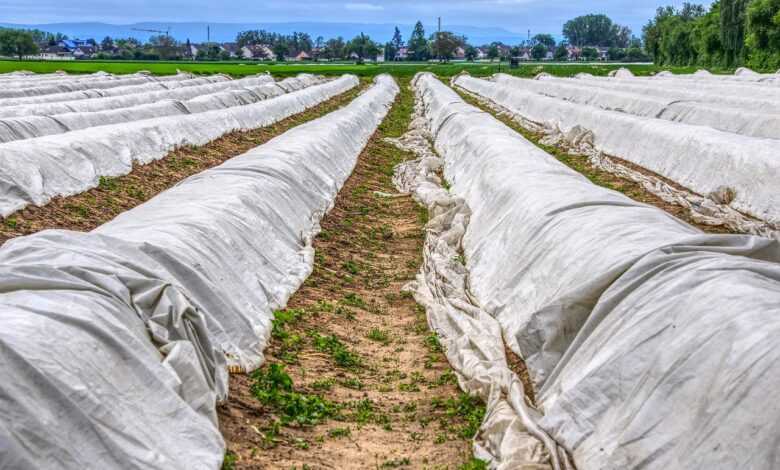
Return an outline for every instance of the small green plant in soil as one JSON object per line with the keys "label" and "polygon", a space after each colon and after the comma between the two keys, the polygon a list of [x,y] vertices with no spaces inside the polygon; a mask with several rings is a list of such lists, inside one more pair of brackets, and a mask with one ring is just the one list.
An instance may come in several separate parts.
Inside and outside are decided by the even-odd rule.
{"label": "small green plant in soil", "polygon": [[327,418],[335,416],[338,412],[337,406],[319,396],[300,393],[294,390],[292,378],[285,372],[285,365],[271,364],[267,368],[256,370],[251,376],[253,382],[251,388],[252,394],[262,403],[280,415],[281,423],[285,425],[292,424],[303,425],[315,425]]}

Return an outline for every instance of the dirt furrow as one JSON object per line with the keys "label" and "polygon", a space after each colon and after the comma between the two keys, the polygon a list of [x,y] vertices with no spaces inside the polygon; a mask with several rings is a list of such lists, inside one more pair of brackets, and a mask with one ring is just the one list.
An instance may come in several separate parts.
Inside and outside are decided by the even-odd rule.
{"label": "dirt furrow", "polygon": [[362,86],[344,93],[301,113],[292,116],[269,126],[248,131],[233,132],[202,146],[188,146],[177,149],[162,159],[143,165],[135,165],[131,173],[118,177],[101,177],[98,187],[74,196],[54,198],[50,203],[41,207],[29,206],[0,221],[0,244],[11,238],[30,234],[47,229],[66,229],[82,231],[89,231],[112,219],[121,213],[141,204],[187,177],[211,168],[266,142],[294,127],[327,114],[350,102],[370,82],[364,79]]}
{"label": "dirt furrow", "polygon": [[402,288],[419,271],[426,213],[409,197],[386,197],[375,192],[396,193],[391,180],[394,165],[412,157],[382,139],[399,136],[407,129],[413,106],[413,94],[403,82],[402,94],[359,158],[355,171],[340,192],[333,210],[322,220],[322,233],[315,239],[316,259],[313,274],[291,299],[287,309],[277,312],[265,367],[251,374],[231,376],[230,399],[220,407],[220,425],[228,447],[225,468],[338,468],[484,468],[482,463],[471,458],[471,441],[484,415],[484,405],[460,391],[436,336],[429,331],[424,312]]}

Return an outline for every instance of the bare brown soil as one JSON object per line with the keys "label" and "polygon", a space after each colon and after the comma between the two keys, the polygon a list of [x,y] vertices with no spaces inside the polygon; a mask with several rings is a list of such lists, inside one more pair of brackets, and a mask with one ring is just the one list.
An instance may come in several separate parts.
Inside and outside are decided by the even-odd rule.
{"label": "bare brown soil", "polygon": [[0,221],[0,244],[14,237],[31,234],[46,229],[67,229],[81,231],[89,231],[149,199],[187,177],[218,165],[255,147],[262,144],[296,126],[324,115],[350,102],[363,87],[358,87],[310,109],[269,126],[244,132],[233,132],[202,146],[196,147],[182,147],[172,152],[164,158],[145,165],[135,165],[131,173],[120,177],[102,178],[98,187],[74,196],[56,198],[43,207],[29,206]]}
{"label": "bare brown soil", "polygon": [[[593,166],[585,156],[575,155],[555,146],[546,145],[541,143],[543,135],[534,133],[524,128],[517,122],[507,115],[497,113],[473,97],[454,87],[457,93],[467,102],[489,113],[539,147],[554,156],[560,161],[576,171],[580,172],[595,184],[618,191],[637,201],[655,206],[688,223],[708,233],[736,233],[725,226],[715,226],[702,224],[694,221],[688,209],[679,205],[667,202],[647,190],[640,184],[629,179],[618,176]],[[680,185],[636,165],[621,159],[609,157],[622,165],[646,175],[658,178],[676,189],[683,189]]]}
{"label": "bare brown soil", "polygon": [[[382,197],[374,192],[395,193],[391,180],[393,165],[412,156],[383,141],[383,137],[400,135],[408,125],[413,99],[406,88],[392,110],[360,156],[355,170],[339,193],[333,210],[322,220],[322,232],[314,242],[317,255],[313,273],[276,318],[296,318],[276,325],[269,348],[265,351],[268,363],[256,373],[231,375],[230,399],[219,407],[220,426],[228,446],[226,468],[276,469],[457,468],[471,460],[470,440],[484,413],[482,404],[460,392],[436,337],[429,331],[423,311],[402,288],[419,270],[426,215],[410,197]],[[280,364],[292,380],[294,391],[309,400],[324,400],[337,411],[313,424],[285,423],[286,409],[259,399],[260,379]],[[322,347],[322,338],[332,337],[347,351],[347,358]]]}

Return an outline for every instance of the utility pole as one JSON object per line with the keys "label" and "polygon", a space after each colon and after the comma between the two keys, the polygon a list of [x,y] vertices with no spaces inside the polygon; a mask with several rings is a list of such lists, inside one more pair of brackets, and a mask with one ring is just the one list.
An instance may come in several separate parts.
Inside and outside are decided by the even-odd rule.
{"label": "utility pole", "polygon": [[211,42],[210,39],[210,27],[211,26],[207,25],[207,44]]}
{"label": "utility pole", "polygon": [[437,56],[438,61],[441,62],[440,46],[441,34],[441,17],[438,17],[438,23],[437,38],[436,42]]}

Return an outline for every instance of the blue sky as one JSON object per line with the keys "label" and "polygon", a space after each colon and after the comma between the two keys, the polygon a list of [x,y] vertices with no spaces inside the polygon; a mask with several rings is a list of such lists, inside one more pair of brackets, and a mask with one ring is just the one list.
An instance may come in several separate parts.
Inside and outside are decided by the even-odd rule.
{"label": "blue sky", "polygon": [[182,22],[189,21],[232,22],[282,22],[297,21],[412,24],[418,19],[433,25],[437,16],[442,16],[444,23],[473,26],[500,27],[524,34],[528,30],[560,34],[560,27],[566,20],[578,15],[593,12],[606,13],[618,23],[628,25],[638,34],[660,4],[680,5],[683,0],[607,0],[586,2],[571,0],[422,0],[409,1],[353,0],[345,2],[322,0],[236,0],[228,2],[217,2],[210,0],[1,0],[0,5],[0,17],[4,22],[34,24],[60,22],[83,22],[92,21],[122,24],[144,21]]}

